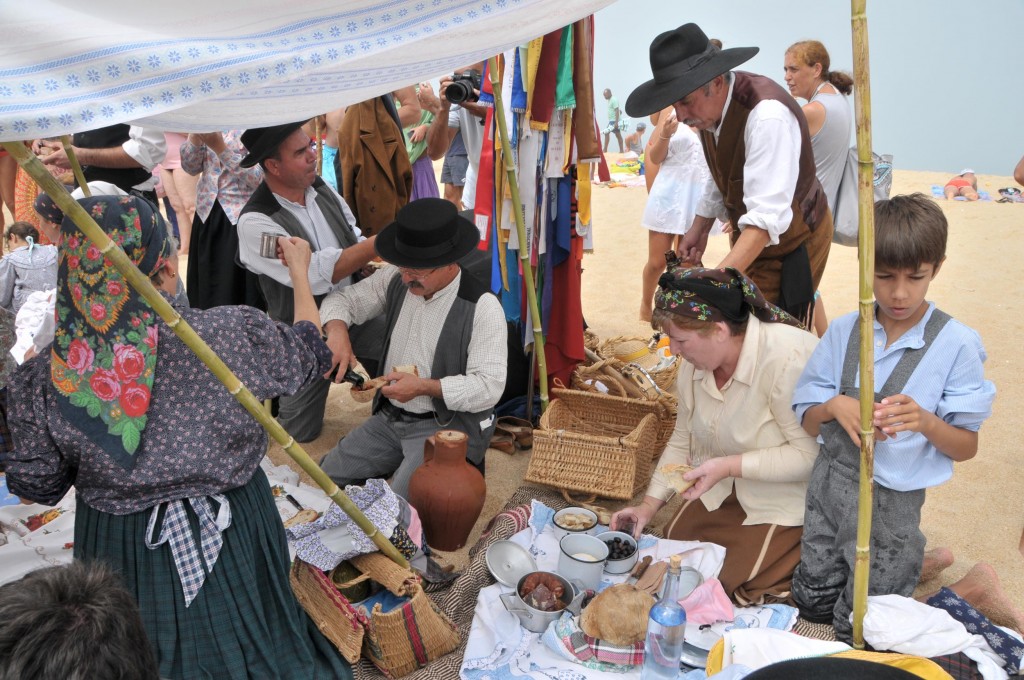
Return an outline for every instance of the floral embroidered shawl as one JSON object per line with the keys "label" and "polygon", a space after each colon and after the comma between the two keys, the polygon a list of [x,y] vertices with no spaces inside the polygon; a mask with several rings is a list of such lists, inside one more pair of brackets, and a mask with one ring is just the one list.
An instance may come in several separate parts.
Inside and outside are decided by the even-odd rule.
{"label": "floral embroidered shawl", "polygon": [[[52,352],[51,377],[63,415],[126,469],[132,469],[145,425],[157,361],[158,319],[150,305],[135,291],[95,244],[88,240],[71,220],[65,217],[61,226],[63,242],[58,271],[57,326]],[[163,219],[147,201],[133,196],[96,196],[79,202],[116,245],[120,246],[147,277],[163,267],[173,248]]]}

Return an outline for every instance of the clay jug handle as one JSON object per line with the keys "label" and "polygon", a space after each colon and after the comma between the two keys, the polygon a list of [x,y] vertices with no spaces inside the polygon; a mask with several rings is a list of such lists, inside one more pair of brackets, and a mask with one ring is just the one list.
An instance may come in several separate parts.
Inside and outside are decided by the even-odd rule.
{"label": "clay jug handle", "polygon": [[435,435],[431,435],[426,438],[424,445],[424,463],[431,461],[433,459],[435,451]]}

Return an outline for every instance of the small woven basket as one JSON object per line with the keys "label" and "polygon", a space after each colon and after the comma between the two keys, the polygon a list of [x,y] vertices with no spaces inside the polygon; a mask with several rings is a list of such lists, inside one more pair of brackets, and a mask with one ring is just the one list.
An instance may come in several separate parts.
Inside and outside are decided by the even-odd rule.
{"label": "small woven basket", "polygon": [[365,622],[360,614],[333,584],[329,576],[319,569],[299,559],[294,559],[290,575],[291,585],[297,599],[324,636],[339,649],[345,659],[351,664],[357,663],[361,656],[365,627]]}
{"label": "small woven basket", "polygon": [[[379,552],[352,557],[350,563],[362,574],[336,586],[331,577],[316,568],[297,559],[293,564],[291,579],[297,598],[323,633],[352,664],[364,654],[389,678],[401,677],[454,650],[460,644],[457,628],[424,592],[415,573],[401,567]],[[400,597],[408,598],[404,603],[386,612],[376,603],[370,611],[351,603],[337,591],[370,579]]]}
{"label": "small woven basket", "polygon": [[677,405],[674,398],[667,395],[656,401],[633,399],[580,391],[555,389],[551,392],[556,398],[540,420],[540,428],[534,432],[534,446],[525,480],[551,486],[568,491],[627,501],[647,486],[653,473],[653,468],[674,426]]}
{"label": "small woven basket", "polygon": [[680,361],[677,357],[668,367],[658,368],[661,362],[661,358],[657,350],[651,348],[649,339],[634,337],[617,336],[602,342],[598,347],[596,354],[603,359],[617,361],[620,365],[635,364],[647,371],[661,390],[671,393],[676,377]]}

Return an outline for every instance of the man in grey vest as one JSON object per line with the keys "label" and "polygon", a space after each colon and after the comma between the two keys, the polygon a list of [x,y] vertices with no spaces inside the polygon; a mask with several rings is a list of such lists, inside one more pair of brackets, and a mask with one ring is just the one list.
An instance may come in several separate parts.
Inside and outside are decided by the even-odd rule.
{"label": "man in grey vest", "polygon": [[[287,269],[278,258],[260,256],[261,235],[265,233],[299,237],[309,242],[313,252],[309,270],[310,285],[318,305],[328,293],[353,283],[353,277],[374,257],[373,240],[363,238],[344,199],[316,174],[316,156],[310,138],[301,128],[302,122],[246,130],[240,138],[249,153],[241,162],[241,167],[251,167],[259,162],[265,177],[241,211],[238,226],[240,264],[258,275],[271,318],[289,324],[293,321],[293,296]],[[280,398],[278,417],[283,427],[299,442],[311,441],[320,434],[330,382],[325,378],[293,396]],[[381,340],[381,320],[368,323],[353,331],[352,338],[358,356],[367,358],[363,366],[374,373]]]}
{"label": "man in grey vest", "polygon": [[[387,330],[379,360],[387,381],[375,396],[372,416],[338,443],[321,461],[322,468],[339,486],[392,476],[392,489],[405,497],[413,471],[422,463],[425,439],[440,429],[457,429],[469,436],[467,459],[483,471],[484,455],[495,426],[494,408],[504,390],[507,367],[507,329],[503,311],[497,298],[456,262],[476,247],[480,234],[471,222],[459,216],[453,204],[441,198],[426,198],[408,203],[376,237],[376,253],[390,265],[369,278],[327,296],[320,310],[329,346],[341,363],[338,374],[354,363],[348,328],[383,313]],[[394,371],[395,366],[415,366],[417,373]]]}

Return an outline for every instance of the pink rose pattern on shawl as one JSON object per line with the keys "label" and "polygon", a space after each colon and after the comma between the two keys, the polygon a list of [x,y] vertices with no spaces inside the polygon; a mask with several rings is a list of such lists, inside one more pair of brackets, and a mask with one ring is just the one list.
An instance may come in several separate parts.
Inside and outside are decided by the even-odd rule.
{"label": "pink rose pattern on shawl", "polygon": [[[126,453],[133,454],[139,446],[150,400],[157,355],[157,317],[148,304],[137,295],[96,245],[78,234],[65,238],[64,263],[60,274],[66,278],[58,293],[58,329],[55,334],[51,377],[59,392],[74,406],[84,409],[89,418],[101,418],[110,436],[119,437]],[[91,216],[137,266],[147,254],[140,212],[133,199],[91,205]],[[156,217],[147,213],[147,229],[163,228]]]}

